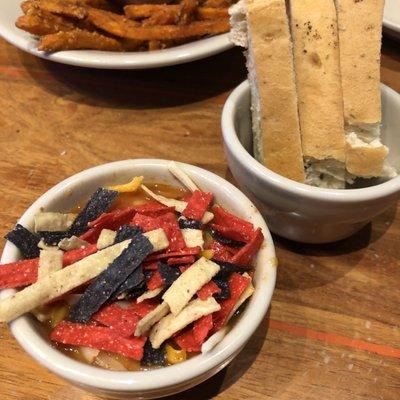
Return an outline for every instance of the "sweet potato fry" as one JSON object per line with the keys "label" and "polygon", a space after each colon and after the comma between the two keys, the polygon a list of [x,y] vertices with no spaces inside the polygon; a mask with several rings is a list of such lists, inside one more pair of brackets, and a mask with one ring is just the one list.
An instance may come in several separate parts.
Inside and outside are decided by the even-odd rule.
{"label": "sweet potato fry", "polygon": [[117,12],[122,8],[118,7],[113,1],[103,0],[63,0],[68,3],[73,4],[80,6],[87,6],[100,9]]}
{"label": "sweet potato fry", "polygon": [[109,51],[122,51],[123,48],[120,42],[115,39],[102,35],[96,32],[92,32],[77,29],[67,32],[60,32],[44,36],[41,38],[38,49],[44,51],[51,52],[63,50],[85,49],[89,49]]}
{"label": "sweet potato fry", "polygon": [[201,6],[205,7],[218,8],[225,8],[230,6],[235,2],[231,0],[205,0],[202,4],[201,2]]}
{"label": "sweet potato fry", "polygon": [[26,15],[20,16],[17,20],[15,25],[19,28],[28,32],[35,35],[41,36],[51,34],[61,31],[69,31],[75,29],[74,24],[60,16],[49,13],[44,12],[40,10],[32,9]]}
{"label": "sweet potato fry", "polygon": [[[131,19],[136,20],[140,20],[145,18],[149,18],[153,15],[159,11],[167,12],[173,15],[173,18],[178,18],[179,16],[180,6],[178,5],[142,4],[144,5],[129,5],[124,7],[124,11],[126,16]],[[198,20],[212,20],[225,18],[229,18],[228,8],[220,8],[202,7],[198,7],[195,13],[195,18]]]}
{"label": "sweet potato fry", "polygon": [[213,20],[226,18],[227,20],[229,17],[229,9],[228,7],[222,8],[200,7],[198,7],[196,13],[196,18],[199,20]]}
{"label": "sweet potato fry", "polygon": [[125,17],[113,14],[113,19],[111,20],[108,12],[91,8],[88,11],[88,20],[98,28],[117,36],[130,39],[143,40],[170,40],[190,38],[212,34],[216,34],[229,31],[230,25],[226,19],[220,19],[212,21],[199,21],[186,25],[145,26],[145,27],[139,26],[134,22],[125,18]]}
{"label": "sweet potato fry", "polygon": [[35,0],[27,0],[23,2],[22,2],[20,6],[21,9],[24,13],[25,14],[29,13],[30,11],[36,8],[36,4]]}
{"label": "sweet potato fry", "polygon": [[198,0],[182,0],[180,4],[179,20],[179,24],[187,24],[192,21],[195,12],[198,4]]}
{"label": "sweet potato fry", "polygon": [[161,10],[153,13],[150,18],[147,19],[143,21],[143,26],[169,25],[172,25],[178,22],[178,13],[172,13],[168,11]]}
{"label": "sweet potato fry", "polygon": [[69,17],[78,19],[82,19],[86,18],[87,14],[86,8],[72,3],[70,3],[64,0],[37,0],[33,5],[41,10],[56,14],[58,14]]}

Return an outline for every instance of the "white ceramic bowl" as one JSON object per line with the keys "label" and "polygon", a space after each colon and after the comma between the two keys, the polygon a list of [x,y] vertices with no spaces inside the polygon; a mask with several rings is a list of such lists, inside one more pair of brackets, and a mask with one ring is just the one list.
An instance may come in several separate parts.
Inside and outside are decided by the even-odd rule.
{"label": "white ceramic bowl", "polygon": [[106,69],[146,69],[180,64],[208,57],[229,49],[234,46],[228,41],[228,34],[222,34],[163,50],[147,52],[114,52],[87,50],[66,51],[58,52],[51,54],[37,50],[37,40],[30,34],[15,27],[15,20],[23,13],[20,9],[21,0],[4,0],[0,2],[0,36],[13,45],[29,53],[42,58],[57,62],[76,66]]}
{"label": "white ceramic bowl", "polygon": [[[224,107],[222,117],[222,128],[225,150],[230,169],[243,190],[253,201],[266,218],[271,231],[284,237],[301,242],[314,243],[324,243],[336,241],[347,237],[359,230],[373,218],[395,204],[400,195],[400,176],[383,183],[375,182],[375,186],[344,190],[322,189],[295,182],[273,172],[262,165],[251,156],[252,140],[250,106],[250,88],[247,80],[232,92]],[[381,85],[383,117],[382,132],[383,141],[390,149],[389,162],[400,172],[400,95],[386,86]]]}
{"label": "white ceramic bowl", "polygon": [[[258,255],[254,280],[256,290],[237,323],[218,345],[208,353],[199,355],[183,363],[151,371],[129,372],[119,372],[104,370],[73,360],[50,346],[49,342],[41,332],[39,324],[30,315],[22,316],[10,324],[11,331],[22,347],[36,360],[50,370],[75,385],[111,398],[148,399],[169,395],[185,390],[198,384],[215,374],[228,364],[240,351],[252,335],[264,317],[269,306],[275,285],[276,273],[276,263],[274,247],[269,231],[262,217],[251,202],[234,186],[216,175],[203,169],[185,164],[181,164],[182,168],[205,190],[213,192],[217,201],[236,214],[250,221],[256,226],[262,228],[265,237],[265,241]],[[77,201],[87,198],[98,186],[113,183],[125,182],[136,175],[143,175],[147,182],[163,182],[179,186],[178,182],[172,177],[167,168],[168,161],[163,160],[144,159],[115,162],[89,169],[75,175],[58,184],[42,196],[24,213],[19,222],[28,227],[32,226],[34,216],[42,206],[47,210],[68,211]],[[13,262],[19,258],[19,251],[8,241],[3,252],[1,263]],[[16,291],[4,290],[0,295],[3,297]]]}
{"label": "white ceramic bowl", "polygon": [[400,40],[400,0],[386,0],[385,3],[383,21],[383,28],[384,32],[395,39]]}

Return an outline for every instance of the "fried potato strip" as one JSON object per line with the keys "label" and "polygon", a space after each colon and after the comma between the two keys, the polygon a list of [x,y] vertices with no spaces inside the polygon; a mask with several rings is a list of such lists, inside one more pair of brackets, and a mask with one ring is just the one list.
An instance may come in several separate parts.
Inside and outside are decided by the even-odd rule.
{"label": "fried potato strip", "polygon": [[111,51],[122,51],[123,47],[119,41],[115,39],[102,35],[96,32],[91,32],[78,29],[66,32],[59,32],[54,34],[50,34],[42,37],[39,44],[39,50],[44,51],[51,52],[63,50],[88,49]]}

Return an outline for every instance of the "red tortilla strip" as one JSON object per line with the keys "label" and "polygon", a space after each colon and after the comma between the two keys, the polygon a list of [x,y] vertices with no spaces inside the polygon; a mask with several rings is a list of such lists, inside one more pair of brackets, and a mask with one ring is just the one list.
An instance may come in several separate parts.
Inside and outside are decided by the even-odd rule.
{"label": "red tortilla strip", "polygon": [[159,304],[158,300],[152,299],[147,299],[139,303],[136,302],[136,301],[132,303],[131,308],[140,318],[141,319],[146,316],[149,312],[153,311]]}
{"label": "red tortilla strip", "polygon": [[181,274],[191,267],[192,265],[193,264],[189,264],[187,265],[183,265],[179,266],[179,271],[180,269]]}
{"label": "red tortilla strip", "polygon": [[228,246],[223,245],[217,242],[212,242],[208,247],[208,249],[213,251],[213,254],[212,258],[216,260],[225,261],[229,262],[236,253],[237,253],[238,249],[232,248]]}
{"label": "red tortilla strip", "polygon": [[221,292],[221,290],[218,286],[214,281],[211,281],[206,284],[199,290],[197,292],[197,297],[201,299],[201,300],[205,300],[209,297],[213,295]]}
{"label": "red tortilla strip", "polygon": [[248,240],[248,236],[247,232],[243,233],[244,232],[233,227],[228,227],[212,223],[210,227],[217,231],[223,236],[232,240],[240,242],[245,242],[245,244]]}
{"label": "red tortilla strip", "polygon": [[143,269],[146,270],[154,271],[158,269],[158,262],[151,262],[147,263],[144,263],[143,265]]}
{"label": "red tortilla strip", "polygon": [[73,323],[66,321],[61,321],[50,334],[50,340],[60,343],[77,346],[85,346],[97,349],[111,352],[123,355],[123,356],[139,360],[143,357],[143,349],[146,339],[145,337],[140,337],[126,338],[118,336],[116,330],[112,328],[92,325],[86,325]]}
{"label": "red tortilla strip", "polygon": [[82,235],[80,238],[92,244],[97,243],[100,234],[103,229],[118,230],[121,226],[129,223],[136,212],[135,208],[130,207],[125,209],[118,209],[108,213],[104,213],[99,217],[95,220],[88,223],[90,229]]}
{"label": "red tortilla strip", "polygon": [[136,212],[147,216],[155,218],[166,213],[171,212],[175,212],[175,207],[168,207],[159,203],[154,202],[150,202],[142,205],[136,206],[134,208]]}
{"label": "red tortilla strip", "polygon": [[[241,232],[242,237],[241,241],[247,242],[251,240],[254,234],[254,228],[253,224],[238,217],[228,212],[221,207],[217,205],[212,208],[214,215],[213,223],[217,225],[222,226],[226,228],[230,228],[235,231]],[[233,240],[238,240],[237,238]]]}
{"label": "red tortilla strip", "polygon": [[[21,287],[29,285],[37,281],[39,262],[39,258],[24,260],[2,265],[0,265],[0,289]],[[95,253],[97,249],[95,245],[91,245],[84,248],[72,250],[63,254],[63,265],[64,267],[72,264],[86,257],[91,254]]]}
{"label": "red tortilla strip", "polygon": [[112,327],[116,331],[118,335],[124,337],[128,337],[134,334],[137,324],[140,318],[139,317],[133,308],[129,307],[129,308],[124,309],[120,307],[116,304],[111,304],[103,308],[95,314],[93,315],[93,319],[98,322],[105,326]]}
{"label": "red tortilla strip", "polygon": [[213,199],[213,194],[209,192],[202,192],[199,190],[195,190],[189,200],[185,209],[183,210],[182,215],[189,219],[193,219],[199,222],[203,217],[205,213],[210,205]]}
{"label": "red tortilla strip", "polygon": [[233,256],[230,262],[241,265],[250,265],[254,257],[257,253],[263,243],[264,237],[262,233],[261,228],[258,228],[254,233],[252,239]]}
{"label": "red tortilla strip", "polygon": [[155,271],[147,282],[147,287],[149,290],[153,290],[163,286],[164,285],[164,281],[161,276],[160,272],[158,270],[156,271]]}
{"label": "red tortilla strip", "polygon": [[184,240],[183,236],[176,218],[174,213],[168,213],[156,218],[162,225],[161,227],[163,228],[168,238],[169,242],[169,246],[167,250],[172,252],[180,250],[186,248],[186,244]]}
{"label": "red tortilla strip", "polygon": [[193,264],[196,260],[197,259],[193,256],[186,256],[182,257],[176,257],[170,258],[167,260],[167,264],[170,265],[176,265],[189,264]]}
{"label": "red tortilla strip", "polygon": [[213,327],[213,318],[211,314],[201,318],[194,322],[192,327],[181,332],[177,334],[174,338],[175,342],[179,345],[180,348],[190,352],[201,352],[201,346],[207,337],[209,333]]}
{"label": "red tortilla strip", "polygon": [[143,229],[144,232],[146,232],[160,228],[162,228],[162,223],[156,218],[137,213],[133,218],[131,222],[131,225],[136,226],[138,226]]}
{"label": "red tortilla strip", "polygon": [[213,318],[212,314],[211,314],[204,316],[193,323],[193,334],[195,339],[197,343],[201,345],[205,340],[213,327]]}
{"label": "red tortilla strip", "polygon": [[192,328],[187,330],[184,330],[184,331],[177,334],[174,338],[174,340],[180,348],[185,350],[188,352],[200,352],[201,350],[201,346],[196,340],[194,336]]}
{"label": "red tortilla strip", "polygon": [[221,309],[213,314],[213,321],[214,325],[213,330],[212,328],[213,333],[219,330],[226,323],[229,316],[234,307],[242,293],[246,289],[250,282],[251,278],[243,276],[237,273],[233,273],[229,279],[229,287],[231,296],[229,299],[223,300],[219,302]]}
{"label": "red tortilla strip", "polygon": [[36,281],[38,275],[39,259],[32,259],[24,260],[13,263],[5,264],[0,266],[0,289],[11,288],[16,288],[26,286]]}

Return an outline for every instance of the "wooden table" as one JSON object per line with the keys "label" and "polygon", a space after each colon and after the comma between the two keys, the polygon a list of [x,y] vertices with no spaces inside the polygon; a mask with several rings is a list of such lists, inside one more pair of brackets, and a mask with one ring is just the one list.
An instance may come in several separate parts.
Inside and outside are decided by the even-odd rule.
{"label": "wooden table", "polygon": [[[231,90],[246,77],[241,50],[236,49],[202,61],[180,66],[143,72],[127,71],[97,71],[70,67],[43,61],[20,51],[1,41],[0,46],[0,232],[2,236],[10,229],[21,214],[39,195],[61,180],[79,171],[98,164],[121,159],[154,157],[179,160],[204,167],[233,181],[223,154],[220,130],[220,118],[222,107]],[[392,208],[353,237],[336,244],[319,246],[298,244],[274,237],[280,262],[277,285],[270,312],[244,350],[227,368],[202,385],[170,399],[241,399],[396,400],[400,399],[400,242],[400,219],[398,209]],[[47,371],[27,356],[3,325],[0,332],[0,399],[53,400],[92,400],[96,397],[73,387]],[[400,92],[400,46],[386,39],[383,48],[382,81]]]}

